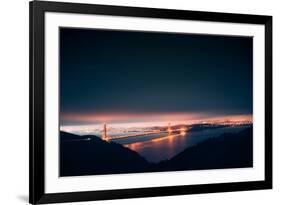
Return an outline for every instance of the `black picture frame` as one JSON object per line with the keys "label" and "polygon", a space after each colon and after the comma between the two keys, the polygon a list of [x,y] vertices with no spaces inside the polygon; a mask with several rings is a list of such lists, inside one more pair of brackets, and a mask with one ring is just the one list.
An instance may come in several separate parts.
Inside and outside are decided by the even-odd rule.
{"label": "black picture frame", "polygon": [[[35,204],[82,201],[114,199],[176,195],[222,192],[251,190],[268,189],[272,189],[272,17],[259,15],[238,14],[207,12],[146,8],[115,6],[110,6],[86,4],[54,2],[32,1],[29,8],[30,14],[30,46],[30,104],[29,113],[30,117],[29,121],[30,125],[29,162],[29,203]],[[84,14],[98,14],[120,16],[147,17],[154,18],[208,21],[215,21],[231,23],[236,23],[259,24],[265,26],[265,137],[265,180],[261,181],[255,181],[228,183],[208,184],[192,185],[128,189],[100,191],[91,191],[64,193],[55,193],[51,194],[45,193],[45,189],[44,140],[45,105],[44,56],[44,35],[45,29],[44,16],[45,12],[79,13]]]}

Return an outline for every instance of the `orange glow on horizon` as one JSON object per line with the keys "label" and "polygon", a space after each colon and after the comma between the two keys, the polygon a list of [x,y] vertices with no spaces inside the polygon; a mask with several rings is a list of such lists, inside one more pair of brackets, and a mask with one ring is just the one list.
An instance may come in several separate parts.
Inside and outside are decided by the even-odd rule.
{"label": "orange glow on horizon", "polygon": [[148,113],[150,114],[144,113],[105,113],[101,114],[97,113],[81,114],[77,113],[66,113],[61,115],[62,119],[63,120],[67,120],[85,122],[91,122],[96,121],[100,122],[121,121],[133,119],[149,119],[153,121],[155,120],[168,121],[173,121],[188,120],[197,118],[206,117],[206,114],[198,113]]}
{"label": "orange glow on horizon", "polygon": [[135,123],[158,122],[172,122],[178,124],[181,122],[189,123],[195,123],[199,122],[202,123],[207,122],[205,123],[212,122],[231,122],[248,121],[252,122],[252,115],[227,115],[215,116],[210,114],[196,113],[137,113],[116,113],[108,114],[110,113],[98,114],[82,114],[69,113],[63,114],[61,116],[62,123],[64,121],[76,122],[92,124],[93,123],[130,123],[137,122]]}
{"label": "orange glow on horizon", "polygon": [[[252,123],[252,115],[241,115],[219,116],[214,116],[214,117],[199,115],[193,115],[187,113],[183,114],[170,114],[170,118],[169,121],[164,121],[168,115],[155,115],[154,116],[146,114],[135,115],[131,114],[132,115],[127,115],[123,118],[119,115],[112,116],[107,119],[116,119],[116,121],[108,121],[110,122],[103,121],[101,122],[97,121],[93,121],[93,119],[101,119],[105,120],[105,118],[99,118],[99,116],[88,115],[84,116],[80,115],[71,115],[63,116],[69,119],[75,119],[80,120],[77,122],[81,122],[84,124],[63,125],[63,122],[61,125],[60,130],[68,132],[81,132],[86,134],[91,132],[90,131],[94,129],[100,130],[102,124],[107,123],[110,129],[119,128],[127,129],[134,128],[145,128],[158,126],[163,127],[167,126],[167,123],[175,125],[190,125],[199,123],[204,124],[206,123],[215,124],[247,123]],[[132,116],[147,116],[145,117],[138,119],[141,121],[136,121]],[[172,135],[173,130],[172,126],[168,127],[167,132]],[[183,136],[187,130],[179,130]],[[126,121],[117,121],[117,119],[126,119]],[[177,117],[181,117],[180,121]],[[175,121],[170,120],[175,118]],[[162,119],[161,116],[165,116]],[[186,118],[183,117],[186,116]]]}

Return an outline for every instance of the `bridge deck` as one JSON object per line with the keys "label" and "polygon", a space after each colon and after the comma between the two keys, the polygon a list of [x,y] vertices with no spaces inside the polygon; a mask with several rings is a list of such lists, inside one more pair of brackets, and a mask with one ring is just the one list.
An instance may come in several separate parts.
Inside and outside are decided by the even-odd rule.
{"label": "bridge deck", "polygon": [[[112,136],[107,138],[108,141],[113,140],[117,140],[129,138],[134,137],[144,136],[154,134],[159,134],[170,133],[167,131],[152,131],[154,132],[149,132],[138,134],[131,135],[115,136],[117,137]],[[172,133],[178,132],[183,130],[180,129],[176,129],[178,130],[172,130],[171,134]]]}

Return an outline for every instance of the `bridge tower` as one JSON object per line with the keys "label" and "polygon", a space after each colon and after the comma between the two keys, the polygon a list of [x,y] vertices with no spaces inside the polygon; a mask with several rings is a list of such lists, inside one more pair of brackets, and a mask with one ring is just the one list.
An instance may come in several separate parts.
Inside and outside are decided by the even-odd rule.
{"label": "bridge tower", "polygon": [[172,133],[171,124],[169,121],[168,125],[168,129],[167,130],[169,135],[173,134]]}
{"label": "bridge tower", "polygon": [[106,123],[104,123],[103,126],[102,139],[106,141],[108,141],[107,128]]}

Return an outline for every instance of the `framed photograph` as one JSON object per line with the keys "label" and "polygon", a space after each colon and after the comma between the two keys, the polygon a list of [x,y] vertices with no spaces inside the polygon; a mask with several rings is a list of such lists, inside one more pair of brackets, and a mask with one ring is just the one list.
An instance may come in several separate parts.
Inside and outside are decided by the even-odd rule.
{"label": "framed photograph", "polygon": [[34,204],[143,197],[265,189],[272,189],[272,16],[161,9],[34,1],[30,5],[30,203]]}

